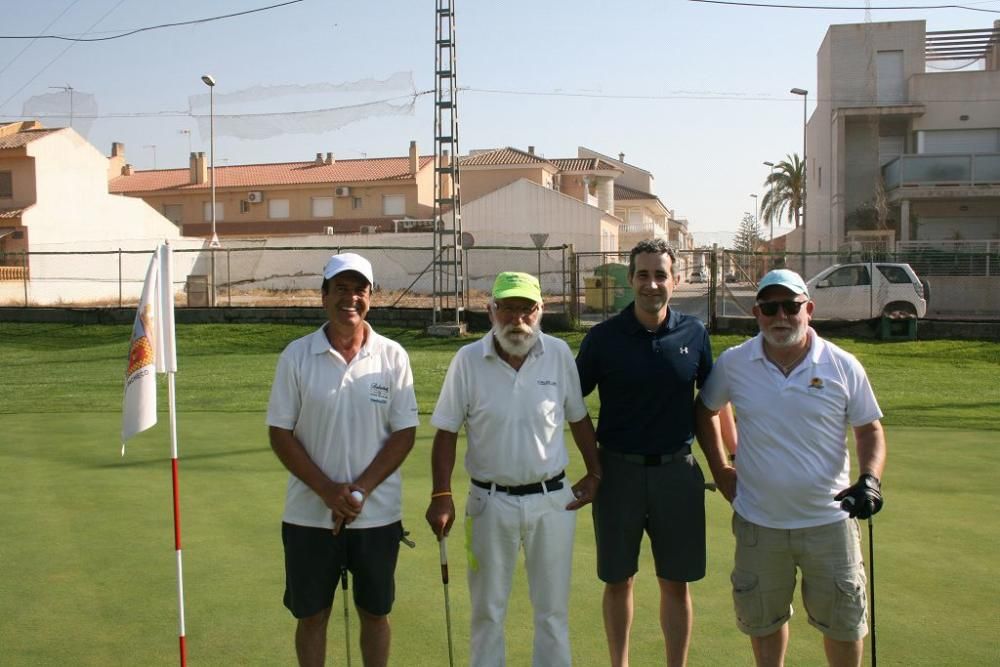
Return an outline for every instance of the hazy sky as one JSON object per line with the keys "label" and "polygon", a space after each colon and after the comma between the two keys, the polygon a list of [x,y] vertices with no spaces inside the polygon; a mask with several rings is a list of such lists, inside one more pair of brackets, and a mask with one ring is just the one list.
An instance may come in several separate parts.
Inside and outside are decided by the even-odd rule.
{"label": "hazy sky", "polygon": [[[789,94],[790,87],[816,89],[816,53],[829,24],[865,22],[864,2],[807,2],[814,6],[859,7],[855,10],[786,9],[709,4],[677,0],[455,0],[458,28],[461,149],[533,145],[545,158],[573,157],[581,144],[653,172],[657,196],[680,217],[687,218],[698,242],[728,244],[743,214],[754,205],[750,193],[763,194],[764,164],[802,149],[802,98]],[[207,110],[189,98],[208,92],[200,77],[209,72],[216,78],[216,114],[275,113],[354,106],[363,118],[337,129],[300,115],[285,117],[307,131],[262,139],[239,139],[216,132],[216,165],[307,160],[327,150],[342,158],[403,155],[414,139],[423,155],[433,152],[433,95],[417,95],[409,115],[383,115],[357,105],[392,97],[395,106],[407,102],[407,89],[277,95],[266,100],[221,103],[225,96],[257,86],[309,86],[378,81],[400,72],[412,73],[414,93],[434,89],[434,0],[311,0],[235,18],[159,30],[98,42],[9,39],[5,37],[43,34],[96,38],[145,27],[211,17],[273,5],[280,0],[171,0],[35,0],[5,9],[0,38],[0,119],[20,119],[26,101],[74,87],[74,126],[81,129],[97,108],[86,137],[106,155],[113,140],[125,143],[127,160],[141,170],[161,168],[186,167],[189,148],[208,152],[209,138],[190,113],[205,116]],[[966,3],[973,10],[929,8],[934,2],[872,1],[871,21],[927,20],[927,30],[988,29],[1000,16],[1000,0]],[[925,7],[918,11],[877,9],[904,5]],[[65,118],[41,118],[49,126],[67,123]]]}

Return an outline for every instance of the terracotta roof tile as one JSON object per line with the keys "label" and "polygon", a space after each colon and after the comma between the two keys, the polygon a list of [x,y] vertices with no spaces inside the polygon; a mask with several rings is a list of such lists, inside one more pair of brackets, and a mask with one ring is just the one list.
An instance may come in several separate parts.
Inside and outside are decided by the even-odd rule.
{"label": "terracotta roof tile", "polygon": [[621,172],[621,169],[599,158],[561,158],[549,160],[562,171],[603,171],[608,170]]}
{"label": "terracotta roof tile", "polygon": [[52,133],[60,131],[65,128],[43,128],[39,129],[22,130],[8,135],[0,135],[0,149],[7,149],[20,148],[35,140],[42,138]]}
{"label": "terracotta roof tile", "polygon": [[510,147],[506,147],[492,151],[471,155],[461,158],[460,166],[489,166],[535,164],[551,164],[551,161],[536,155]]}
{"label": "terracotta roof tile", "polygon": [[[331,164],[319,164],[312,162],[277,163],[215,167],[216,188],[237,187],[248,188],[268,186],[330,183],[335,184],[381,181],[410,180],[408,156],[351,160],[339,160]],[[109,192],[114,193],[133,193],[166,190],[196,190],[209,188],[211,183],[195,184],[190,183],[190,168],[179,169],[139,171],[129,176],[120,176],[109,181]],[[419,170],[433,162],[433,156],[419,157]]]}
{"label": "terracotta roof tile", "polygon": [[0,209],[0,219],[12,219],[20,217],[25,208],[12,208],[10,209]]}
{"label": "terracotta roof tile", "polygon": [[648,200],[658,200],[657,196],[653,194],[640,191],[617,184],[614,187],[614,194],[615,200],[637,200],[641,199]]}

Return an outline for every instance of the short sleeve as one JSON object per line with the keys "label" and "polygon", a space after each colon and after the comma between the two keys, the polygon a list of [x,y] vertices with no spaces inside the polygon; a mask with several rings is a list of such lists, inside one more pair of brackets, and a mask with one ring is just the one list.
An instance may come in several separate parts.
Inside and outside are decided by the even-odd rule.
{"label": "short sleeve", "polygon": [[730,402],[730,384],[727,376],[728,358],[729,352],[727,349],[711,368],[710,372],[699,392],[699,397],[704,405],[712,411],[720,410],[726,403]]}
{"label": "short sleeve", "polygon": [[286,348],[280,355],[271,389],[267,413],[267,425],[293,431],[297,423],[301,406],[298,371],[291,348]]}
{"label": "short sleeve", "polygon": [[464,373],[463,348],[455,356],[449,366],[431,420],[432,425],[439,429],[454,433],[458,432],[466,419],[465,400],[466,393]]}
{"label": "short sleeve", "polygon": [[595,342],[595,329],[591,329],[586,335],[583,340],[576,358],[576,364],[581,392],[583,396],[588,396],[595,388],[598,380],[597,351],[598,346]]}
{"label": "short sleeve", "polygon": [[404,350],[399,350],[397,359],[393,366],[394,375],[393,380],[395,385],[390,408],[389,423],[390,429],[394,432],[419,425],[418,413],[411,368],[408,356]]}

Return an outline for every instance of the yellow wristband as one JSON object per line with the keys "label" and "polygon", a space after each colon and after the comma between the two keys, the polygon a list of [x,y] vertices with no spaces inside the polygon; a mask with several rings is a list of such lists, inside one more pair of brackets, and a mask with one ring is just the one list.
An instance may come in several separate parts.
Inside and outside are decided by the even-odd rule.
{"label": "yellow wristband", "polygon": [[432,493],[430,497],[432,499],[440,497],[447,497],[452,496],[452,492],[450,491],[441,491],[443,492]]}

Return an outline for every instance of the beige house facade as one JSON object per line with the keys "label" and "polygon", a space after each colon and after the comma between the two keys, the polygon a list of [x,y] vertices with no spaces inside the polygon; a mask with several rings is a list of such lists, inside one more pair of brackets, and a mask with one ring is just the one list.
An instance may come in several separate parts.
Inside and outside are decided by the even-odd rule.
{"label": "beige house facade", "polygon": [[[220,239],[315,234],[372,233],[418,230],[432,216],[434,157],[418,155],[416,142],[411,142],[406,157],[339,160],[331,153],[318,153],[312,161],[225,166],[215,165],[215,231]],[[188,169],[135,171],[125,163],[123,146],[115,144],[112,150],[111,162],[120,166],[107,185],[112,193],[140,198],[182,228],[186,235],[210,238],[212,232],[211,183],[213,171],[203,152],[191,153]]]}
{"label": "beige house facade", "polygon": [[890,246],[924,241],[1000,239],[1000,95],[1000,20],[984,30],[927,32],[925,20],[830,26],[818,53],[816,108],[807,125],[807,226],[788,242],[795,251],[803,244],[810,251],[833,251],[879,238]]}
{"label": "beige house facade", "polygon": [[[150,251],[165,240],[178,246],[200,247],[200,241],[185,242],[178,228],[144,202],[113,196],[108,191],[109,160],[71,128],[46,128],[34,120],[0,124],[0,303],[51,304],[70,299],[76,301],[118,299],[122,292],[129,298],[138,294]],[[129,252],[120,258],[98,254],[110,251]],[[138,274],[138,288],[130,279]]]}

